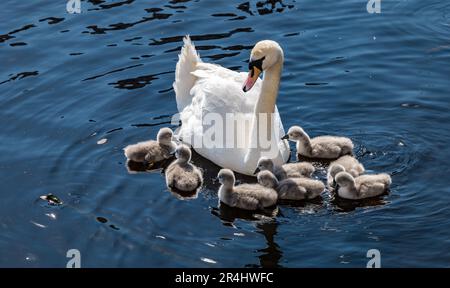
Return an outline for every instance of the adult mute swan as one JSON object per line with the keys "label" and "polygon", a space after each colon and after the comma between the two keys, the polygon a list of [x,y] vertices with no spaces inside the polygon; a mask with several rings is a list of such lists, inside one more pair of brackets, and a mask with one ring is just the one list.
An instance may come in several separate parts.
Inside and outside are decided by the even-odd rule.
{"label": "adult mute swan", "polygon": [[[184,41],[176,68],[174,87],[177,104],[182,124],[177,133],[178,139],[192,146],[196,152],[218,165],[246,175],[252,175],[259,159],[263,156],[271,158],[277,166],[287,162],[290,152],[288,142],[280,139],[284,134],[284,129],[275,103],[277,98],[284,57],[282,48],[274,41],[266,40],[258,42],[252,50],[249,62],[249,73],[239,73],[217,65],[202,62],[195,49],[188,35]],[[264,70],[264,76],[263,81],[258,77]]]}

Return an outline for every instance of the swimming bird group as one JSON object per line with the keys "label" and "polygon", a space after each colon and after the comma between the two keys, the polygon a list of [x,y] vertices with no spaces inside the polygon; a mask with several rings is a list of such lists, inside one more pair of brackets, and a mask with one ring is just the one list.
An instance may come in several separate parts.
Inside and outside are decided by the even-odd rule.
{"label": "swimming bird group", "polygon": [[[182,125],[175,136],[170,128],[163,128],[158,132],[157,139],[130,145],[124,148],[124,154],[130,161],[141,162],[150,166],[159,161],[170,159],[174,153],[176,158],[165,171],[166,183],[169,188],[184,191],[198,190],[204,183],[202,171],[191,162],[191,147],[199,154],[223,168],[219,172],[217,178],[221,185],[218,192],[219,200],[229,206],[250,210],[256,210],[274,206],[280,200],[307,200],[319,197],[326,189],[325,183],[313,178],[315,167],[309,162],[287,163],[290,152],[288,140],[296,142],[296,153],[307,159],[319,159],[331,162],[327,174],[327,187],[341,198],[355,200],[378,196],[388,191],[392,181],[388,173],[365,175],[365,168],[353,155],[353,141],[346,137],[325,135],[312,138],[299,126],[292,126],[285,135],[276,104],[284,57],[283,51],[278,43],[268,40],[258,42],[252,50],[249,62],[249,74],[240,73],[215,65],[202,62],[189,37],[185,37],[176,68],[174,88]],[[243,115],[245,125],[241,129],[246,135],[243,147],[209,147],[202,145],[194,145],[194,139],[204,139],[208,125],[201,120],[208,112],[225,117],[228,113]],[[266,132],[270,145],[277,150],[273,157],[266,157],[263,149],[253,144],[254,133],[262,125],[257,115],[265,114],[271,120]],[[257,183],[236,185],[234,172],[257,176]],[[264,70],[264,79],[258,77]],[[224,131],[232,127],[221,127]]]}

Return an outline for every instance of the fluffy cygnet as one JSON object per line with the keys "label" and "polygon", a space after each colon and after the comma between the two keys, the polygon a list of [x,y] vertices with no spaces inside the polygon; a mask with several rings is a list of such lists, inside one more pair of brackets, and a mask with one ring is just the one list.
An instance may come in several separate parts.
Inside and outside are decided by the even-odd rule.
{"label": "fluffy cygnet", "polygon": [[365,175],[359,176],[355,178],[347,172],[340,172],[336,175],[335,179],[338,186],[337,191],[338,195],[343,198],[355,200],[360,199],[368,198],[378,196],[386,192],[389,188],[392,182],[391,177],[387,174],[383,173],[374,175]]}
{"label": "fluffy cygnet", "polygon": [[222,184],[219,189],[219,199],[221,201],[229,206],[249,210],[257,210],[272,206],[276,204],[278,196],[276,191],[271,188],[265,187],[259,184],[242,184],[234,187],[235,181],[234,172],[229,169],[221,169],[218,174],[219,182]]}
{"label": "fluffy cygnet", "polygon": [[336,159],[342,155],[351,154],[354,146],[352,142],[349,138],[344,137],[330,136],[321,136],[310,139],[308,135],[301,127],[297,126],[292,126],[288,131],[288,133],[281,139],[288,139],[292,141],[296,141],[296,145],[297,153],[303,156],[311,158]]}
{"label": "fluffy cygnet", "polygon": [[124,153],[128,160],[131,160],[135,162],[141,162],[154,163],[170,158],[172,154],[176,147],[176,143],[172,141],[173,135],[173,131],[169,128],[163,128],[159,130],[157,136],[157,140],[152,140],[141,142],[135,144],[129,145],[124,148]]}
{"label": "fluffy cygnet", "polygon": [[357,177],[365,172],[364,166],[354,157],[349,155],[345,155],[330,163],[327,174],[327,182],[329,187],[334,188],[336,183],[335,182],[335,176],[340,172],[345,171],[349,173],[354,177]]}
{"label": "fluffy cygnet", "polygon": [[289,200],[298,200],[313,199],[319,196],[325,189],[325,185],[320,181],[302,177],[300,178],[288,178],[281,181],[278,181],[274,175],[270,171],[266,170],[258,173],[258,182],[263,186],[272,188],[276,190],[278,194],[278,199]]}
{"label": "fluffy cygnet", "polygon": [[169,188],[174,188],[186,192],[194,191],[201,186],[203,182],[203,178],[202,173],[198,168],[189,162],[191,158],[191,151],[189,147],[183,144],[177,146],[175,151],[175,155],[177,159],[169,165],[165,172],[166,178],[166,183]]}
{"label": "fluffy cygnet", "polygon": [[267,170],[273,173],[279,181],[289,178],[307,177],[310,178],[315,170],[314,166],[310,163],[306,162],[294,163],[288,163],[281,166],[275,165],[272,159],[265,157],[261,157],[258,162],[257,167],[254,174]]}

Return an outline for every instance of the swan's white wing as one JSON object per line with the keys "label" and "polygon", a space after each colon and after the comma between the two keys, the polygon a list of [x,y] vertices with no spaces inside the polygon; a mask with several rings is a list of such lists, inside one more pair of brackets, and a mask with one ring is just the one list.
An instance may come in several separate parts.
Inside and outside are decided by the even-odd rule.
{"label": "swan's white wing", "polygon": [[240,73],[224,68],[220,66],[206,63],[202,63],[197,66],[197,70],[191,73],[198,78],[190,93],[195,97],[202,92],[205,93],[204,98],[205,100],[203,108],[206,112],[227,113],[253,113],[254,108],[260,92],[262,82],[259,78],[250,92],[243,92],[242,88],[248,74],[242,72]]}
{"label": "swan's white wing", "polygon": [[[258,79],[253,88],[247,92],[243,92],[242,87],[247,77],[247,73],[239,73],[216,65],[205,63],[199,63],[193,73],[197,80],[191,90],[192,102],[184,108],[180,115],[182,126],[178,133],[182,141],[192,145],[199,154],[212,161],[219,166],[229,168],[237,172],[252,175],[257,163],[246,163],[246,154],[248,150],[251,133],[251,127],[255,106],[259,96],[263,80]],[[210,139],[207,130],[211,127],[204,123],[206,118],[212,115],[220,116],[222,120],[226,118],[227,112],[231,115],[239,115],[244,119],[238,123],[242,126],[229,129],[225,127],[229,122],[221,121],[222,127],[216,125],[215,131],[223,134],[223,141],[217,141],[223,144],[220,148],[216,146],[205,146],[205,140]],[[226,144],[231,142],[227,134],[227,130],[233,131],[235,144],[237,137],[236,133],[241,133],[246,136],[243,146],[230,148],[226,148]],[[281,159],[275,159],[277,164],[282,164],[286,162],[289,154],[288,147],[283,141],[279,141],[279,149],[282,155]],[[280,135],[284,136],[284,130],[276,107],[275,112],[274,127]]]}
{"label": "swan's white wing", "polygon": [[[196,82],[191,90],[192,100],[191,104],[185,107],[181,113],[181,120],[183,125],[179,134],[185,142],[193,145],[193,137],[200,138],[204,136],[204,121],[214,114],[226,120],[226,114],[235,115],[240,113],[249,123],[259,94],[261,86],[261,80],[258,80],[253,89],[245,94],[242,90],[242,86],[246,78],[246,74],[233,71],[213,64],[202,63],[197,66],[197,70],[191,73],[197,77]],[[248,134],[249,125],[245,125],[245,135]],[[226,127],[222,127],[221,131],[225,131]]]}

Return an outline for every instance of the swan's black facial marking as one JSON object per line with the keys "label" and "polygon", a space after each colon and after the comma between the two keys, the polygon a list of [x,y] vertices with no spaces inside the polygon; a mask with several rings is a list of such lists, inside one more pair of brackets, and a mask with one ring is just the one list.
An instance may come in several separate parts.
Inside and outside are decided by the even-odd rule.
{"label": "swan's black facial marking", "polygon": [[250,70],[252,74],[251,75],[253,78],[254,74],[254,70],[253,68],[255,67],[261,71],[263,71],[262,66],[264,59],[265,61],[265,56],[259,59],[255,60],[249,62],[249,72]]}

